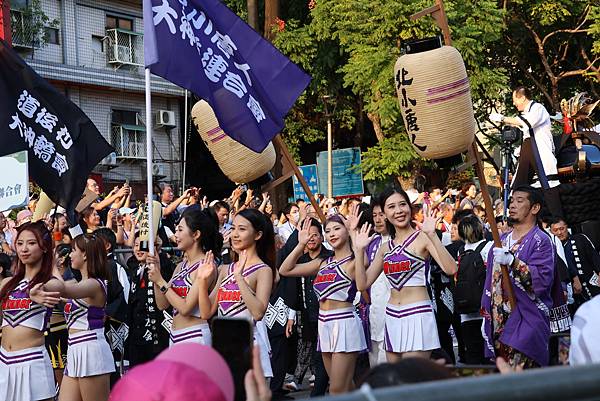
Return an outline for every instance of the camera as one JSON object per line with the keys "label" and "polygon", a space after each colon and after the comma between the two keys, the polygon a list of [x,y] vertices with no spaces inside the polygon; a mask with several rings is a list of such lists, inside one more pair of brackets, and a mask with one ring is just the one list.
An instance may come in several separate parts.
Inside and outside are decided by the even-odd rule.
{"label": "camera", "polygon": [[503,126],[501,130],[501,138],[503,143],[506,144],[513,144],[517,142],[521,139],[522,133],[521,129],[517,127],[509,126]]}

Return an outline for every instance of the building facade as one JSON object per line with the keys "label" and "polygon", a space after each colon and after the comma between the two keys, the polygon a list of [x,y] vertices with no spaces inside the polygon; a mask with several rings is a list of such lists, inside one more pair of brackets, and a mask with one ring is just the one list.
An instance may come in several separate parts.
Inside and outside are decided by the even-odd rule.
{"label": "building facade", "polygon": [[[146,139],[145,114],[142,0],[11,0],[11,18],[14,47],[32,68],[80,107],[116,151],[100,163],[94,172],[103,182],[105,191],[110,190],[109,186],[128,180],[135,189],[136,183],[141,189],[146,179]],[[155,163],[153,174],[155,180],[167,181],[177,185],[182,180],[184,90],[158,77],[152,76],[153,159]],[[141,197],[143,193],[135,193],[136,197]]]}

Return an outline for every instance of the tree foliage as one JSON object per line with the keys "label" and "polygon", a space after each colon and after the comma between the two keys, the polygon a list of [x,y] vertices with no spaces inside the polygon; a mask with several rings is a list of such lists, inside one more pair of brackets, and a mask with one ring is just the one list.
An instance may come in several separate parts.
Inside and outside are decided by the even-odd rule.
{"label": "tree foliage", "polygon": [[[306,1],[280,0],[280,14],[284,24],[272,28],[278,31],[272,43],[313,77],[310,85],[287,117],[283,136],[298,160],[312,161],[303,150],[307,145],[318,143],[323,149],[327,122],[322,96],[331,95],[337,104],[333,115],[336,143],[340,146],[361,146],[363,150],[363,172],[366,180],[382,180],[391,176],[408,174],[423,163],[411,147],[404,128],[394,88],[393,69],[403,41],[442,34],[431,17],[425,17],[417,21],[410,20],[410,15],[432,5],[434,0],[399,1],[395,0],[314,0]],[[547,106],[556,107],[561,97],[569,97],[576,91],[586,90],[596,94],[600,63],[600,6],[594,0],[447,0],[445,4],[454,46],[460,51],[468,72],[477,119],[483,122],[491,108],[510,103],[510,88],[522,84],[530,87]],[[227,0],[240,10],[247,0]],[[259,0],[259,10],[265,2]]]}

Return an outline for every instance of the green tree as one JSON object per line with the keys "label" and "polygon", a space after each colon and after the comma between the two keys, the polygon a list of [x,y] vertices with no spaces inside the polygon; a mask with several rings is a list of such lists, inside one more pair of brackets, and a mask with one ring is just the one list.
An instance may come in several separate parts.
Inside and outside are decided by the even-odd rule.
{"label": "green tree", "polygon": [[600,6],[597,1],[567,0],[516,0],[504,2],[503,6],[506,10],[505,46],[497,51],[498,55],[497,60],[510,67],[510,76],[512,84],[524,84],[535,89],[543,96],[541,100],[558,112],[561,98],[569,98],[577,91],[588,91],[599,97],[596,87],[600,74]]}
{"label": "green tree", "polygon": [[[432,19],[424,19],[416,22],[409,19],[411,14],[430,5],[430,1],[401,2],[393,0],[375,0],[368,2],[356,0],[318,0],[305,23],[299,24],[289,21],[284,33],[279,34],[273,43],[314,76],[308,96],[334,91],[342,101],[340,112],[345,118],[335,116],[340,126],[349,128],[360,119],[360,114],[365,114],[379,143],[363,154],[363,169],[366,179],[378,179],[408,171],[422,163],[410,145],[404,129],[393,82],[393,68],[400,51],[399,46],[402,41],[440,34]],[[506,84],[506,75],[502,68],[491,68],[487,62],[494,44],[502,38],[503,10],[493,1],[466,2],[462,1],[449,1],[446,5],[455,45],[463,55],[470,77],[475,101],[492,101]],[[310,102],[300,102],[290,116],[285,132],[286,140],[295,144],[303,141],[295,137],[311,130],[304,130],[313,123],[324,126],[313,118],[290,122],[303,109],[308,106],[310,111],[319,113],[320,109]]]}

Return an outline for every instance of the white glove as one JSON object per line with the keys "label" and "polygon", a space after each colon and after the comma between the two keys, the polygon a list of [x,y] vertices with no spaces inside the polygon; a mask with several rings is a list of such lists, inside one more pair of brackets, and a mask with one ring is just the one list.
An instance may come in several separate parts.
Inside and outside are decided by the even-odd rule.
{"label": "white glove", "polygon": [[494,247],[493,252],[494,258],[494,262],[499,264],[502,265],[511,266],[515,259],[514,255],[513,254],[509,252],[508,248],[502,248]]}
{"label": "white glove", "polygon": [[504,116],[502,114],[493,112],[494,113],[490,113],[489,118],[489,120],[496,123],[500,123],[504,120]]}

